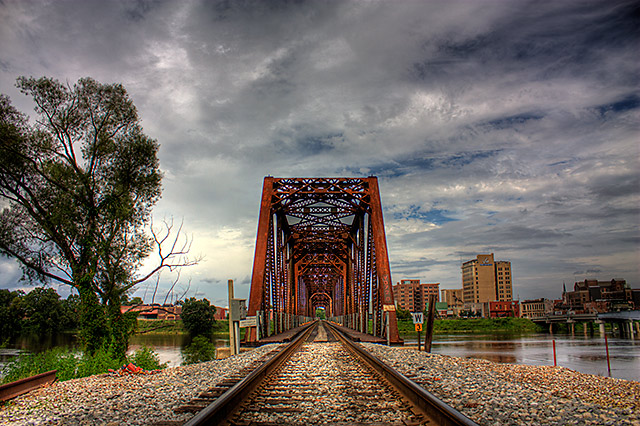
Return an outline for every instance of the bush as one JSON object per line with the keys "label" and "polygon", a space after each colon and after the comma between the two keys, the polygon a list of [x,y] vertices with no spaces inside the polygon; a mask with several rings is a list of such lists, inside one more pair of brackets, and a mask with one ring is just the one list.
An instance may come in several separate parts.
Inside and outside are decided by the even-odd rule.
{"label": "bush", "polygon": [[[122,362],[112,356],[110,352],[104,349],[99,349],[92,355],[81,353],[73,349],[57,347],[40,353],[22,355],[6,365],[2,371],[3,375],[2,383],[10,382],[52,370],[57,370],[57,381],[63,381],[105,373],[110,369],[117,369],[122,366]],[[164,369],[168,365],[160,363],[158,356],[153,350],[144,347],[127,357],[127,361],[132,363],[139,367],[147,370]]]}
{"label": "bush", "polygon": [[163,369],[167,367],[166,363],[161,363],[158,354],[150,348],[144,346],[137,350],[131,355],[127,357],[127,361],[143,369],[148,370],[154,370]]}
{"label": "bush", "polygon": [[216,352],[215,345],[210,342],[205,336],[196,336],[188,346],[182,351],[183,365],[186,365],[201,362],[209,361],[215,359]]}

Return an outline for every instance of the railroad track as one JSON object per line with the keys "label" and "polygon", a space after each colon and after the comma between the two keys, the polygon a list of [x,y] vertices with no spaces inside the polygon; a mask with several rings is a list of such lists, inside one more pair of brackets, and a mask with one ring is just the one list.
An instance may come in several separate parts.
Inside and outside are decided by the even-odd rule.
{"label": "railroad track", "polygon": [[0,387],[0,401],[6,401],[36,389],[44,385],[48,385],[55,382],[57,370],[52,370],[47,372],[2,385]]}
{"label": "railroad track", "polygon": [[358,345],[352,343],[326,321],[311,325],[289,344],[235,383],[189,421],[184,426],[218,425],[245,426],[288,425],[317,425],[321,424],[344,425],[472,425],[476,424],[367,352]]}

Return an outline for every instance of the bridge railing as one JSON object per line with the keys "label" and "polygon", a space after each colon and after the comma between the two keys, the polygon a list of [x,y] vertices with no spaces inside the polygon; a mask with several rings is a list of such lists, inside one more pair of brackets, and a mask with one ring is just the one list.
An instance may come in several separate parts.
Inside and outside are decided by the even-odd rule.
{"label": "bridge railing", "polygon": [[279,333],[277,331],[284,332],[297,327],[305,323],[312,321],[312,317],[291,314],[284,312],[275,312],[271,310],[267,311],[256,311],[256,320],[257,340]]}

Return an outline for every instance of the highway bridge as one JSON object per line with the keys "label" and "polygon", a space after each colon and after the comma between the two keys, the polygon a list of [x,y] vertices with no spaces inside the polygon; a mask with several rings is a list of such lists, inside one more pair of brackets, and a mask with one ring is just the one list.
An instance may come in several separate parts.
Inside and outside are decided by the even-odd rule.
{"label": "highway bridge", "polygon": [[585,313],[577,314],[571,313],[556,315],[548,315],[532,319],[535,322],[549,324],[551,332],[553,324],[564,323],[569,324],[572,332],[575,332],[575,323],[582,323],[585,330],[589,323],[594,323],[599,325],[600,333],[604,335],[604,327],[605,323],[612,323],[622,337],[634,338],[634,334],[640,336],[640,310],[634,310],[632,311],[625,311],[601,313]]}

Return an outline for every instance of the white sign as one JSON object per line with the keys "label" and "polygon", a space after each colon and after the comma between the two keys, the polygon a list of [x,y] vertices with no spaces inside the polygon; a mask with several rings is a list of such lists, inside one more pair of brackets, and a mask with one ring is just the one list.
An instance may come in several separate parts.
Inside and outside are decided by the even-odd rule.
{"label": "white sign", "polygon": [[257,323],[256,316],[252,316],[250,317],[246,317],[246,319],[240,320],[239,323],[239,327],[243,328],[246,327],[253,327],[257,326]]}
{"label": "white sign", "polygon": [[419,312],[417,313],[412,313],[412,317],[414,325],[415,324],[423,324],[424,320],[423,319],[423,312]]}

